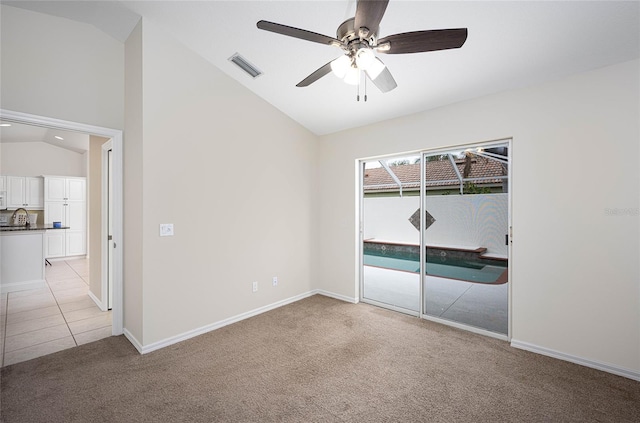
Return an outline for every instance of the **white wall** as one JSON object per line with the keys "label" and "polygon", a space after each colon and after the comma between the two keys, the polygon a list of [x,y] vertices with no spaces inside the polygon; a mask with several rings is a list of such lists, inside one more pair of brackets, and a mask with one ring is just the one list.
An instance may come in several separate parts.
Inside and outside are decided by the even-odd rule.
{"label": "white wall", "polygon": [[[125,179],[131,182],[131,166],[138,166],[142,185],[142,215],[126,214],[127,225],[138,225],[142,230],[140,251],[142,255],[143,325],[141,343],[146,346],[260,307],[311,291],[312,191],[317,138],[309,132],[166,34],[146,19],[142,21],[142,128],[133,141],[128,135],[126,143],[137,142],[142,154],[132,153],[133,164],[125,164]],[[159,237],[160,223],[174,223],[175,237]],[[252,281],[259,281],[259,292],[252,293]],[[279,286],[271,286],[272,276],[279,276]],[[125,259],[129,264],[132,258],[127,252]],[[127,242],[125,252],[132,248]]]}
{"label": "white wall", "polygon": [[[426,209],[436,221],[426,231],[426,244],[430,246],[441,246],[471,248],[483,247],[487,249],[486,254],[507,257],[507,247],[505,243],[505,236],[508,232],[508,194],[476,194],[472,195],[442,195],[426,196]],[[364,239],[374,238],[380,240],[392,241],[404,243],[419,244],[419,232],[409,220],[420,204],[420,198],[416,196],[406,197],[373,197],[364,199]]]}
{"label": "white wall", "polygon": [[124,87],[123,83],[124,49],[123,44],[91,26],[66,19],[2,5],[0,9],[0,46],[2,53],[0,68],[1,83],[0,88],[1,108],[16,111],[99,126],[119,129],[123,128],[123,115]]}
{"label": "white wall", "polygon": [[513,137],[512,160],[513,231],[512,268],[512,339],[595,362],[640,372],[640,316],[639,219],[637,213],[613,214],[606,209],[637,210],[640,204],[639,138],[639,64],[636,60],[528,88],[485,97],[402,118],[322,137],[319,155],[319,260],[316,287],[351,297],[357,297],[356,234],[356,158],[449,146]]}
{"label": "white wall", "polygon": [[43,142],[22,142],[18,143],[0,143],[0,173],[7,175],[24,176],[54,175],[69,176],[86,176],[86,155],[82,154],[59,147]]}
{"label": "white wall", "polygon": [[142,167],[143,157],[142,128],[143,124],[142,105],[142,22],[139,22],[125,42],[125,137],[123,145],[123,178],[124,182],[123,197],[124,203],[123,242],[124,246],[123,275],[124,284],[123,288],[124,328],[135,338],[142,342],[143,337],[143,249],[142,234],[143,210],[142,206],[143,196],[143,176]]}

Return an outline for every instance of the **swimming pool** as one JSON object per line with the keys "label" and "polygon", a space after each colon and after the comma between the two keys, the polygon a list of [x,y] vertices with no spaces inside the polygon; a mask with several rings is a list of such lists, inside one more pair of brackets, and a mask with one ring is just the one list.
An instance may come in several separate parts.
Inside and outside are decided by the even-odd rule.
{"label": "swimming pool", "polygon": [[[498,264],[488,264],[477,261],[428,256],[426,262],[426,273],[427,275],[487,284],[499,284],[507,282],[506,273],[507,268],[506,263],[503,267]],[[379,254],[368,250],[364,255],[364,265],[416,273],[420,273],[420,260],[413,255],[396,253]]]}

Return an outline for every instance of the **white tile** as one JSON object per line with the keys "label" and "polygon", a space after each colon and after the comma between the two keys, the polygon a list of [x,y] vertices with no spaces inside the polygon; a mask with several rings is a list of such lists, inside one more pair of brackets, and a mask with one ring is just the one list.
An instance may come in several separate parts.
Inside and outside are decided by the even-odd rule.
{"label": "white tile", "polygon": [[76,346],[73,336],[68,336],[36,345],[8,352],[5,353],[4,358],[3,366],[17,363],[53,353]]}
{"label": "white tile", "polygon": [[95,305],[92,307],[72,311],[68,311],[64,313],[65,320],[68,322],[73,322],[89,318],[100,316],[104,313],[111,313],[103,311]]}
{"label": "white tile", "polygon": [[56,300],[60,303],[70,302],[87,296],[89,291],[87,286],[82,287],[66,289],[67,290],[55,291],[54,293]]}
{"label": "white tile", "polygon": [[40,295],[36,296],[15,298],[16,299],[9,298],[7,310],[7,314],[9,314],[53,306],[57,305],[56,301],[52,294],[49,293],[48,295]]}
{"label": "white tile", "polygon": [[85,293],[84,295],[68,296],[64,296],[57,298],[58,304],[61,308],[62,309],[63,304],[78,302],[83,300],[89,298],[87,294]]}
{"label": "white tile", "polygon": [[84,280],[80,278],[71,279],[53,282],[48,282],[52,292],[55,294],[62,291],[69,289],[78,288],[82,288],[88,291],[88,286]]}
{"label": "white tile", "polygon": [[112,327],[110,326],[103,327],[74,335],[77,344],[80,345],[92,342],[112,336]]}
{"label": "white tile", "polygon": [[9,298],[11,299],[40,296],[45,296],[51,293],[49,287],[44,286],[46,287],[40,288],[27,290],[12,292],[8,294]]}
{"label": "white tile", "polygon": [[66,324],[63,324],[54,326],[16,335],[6,337],[5,342],[5,354],[9,352],[40,344],[50,341],[66,337],[71,335]]}
{"label": "white tile", "polygon": [[11,323],[34,319],[42,318],[43,317],[56,315],[61,313],[60,308],[56,305],[53,306],[45,307],[31,310],[14,313],[7,315],[7,321],[9,324]]}
{"label": "white tile", "polygon": [[102,315],[68,323],[69,328],[74,335],[92,330],[111,326],[112,324],[111,313],[106,312],[102,314]]}
{"label": "white tile", "polygon": [[70,311],[78,310],[88,308],[97,307],[94,301],[86,295],[77,298],[73,301],[63,302],[58,305],[64,314]]}
{"label": "white tile", "polygon": [[10,323],[6,325],[6,336],[12,336],[51,327],[54,326],[66,324],[65,320],[63,317],[62,313],[57,313],[59,314],[33,319]]}
{"label": "white tile", "polygon": [[7,294],[2,294],[0,297],[0,315],[6,315],[7,313],[7,304],[8,298]]}

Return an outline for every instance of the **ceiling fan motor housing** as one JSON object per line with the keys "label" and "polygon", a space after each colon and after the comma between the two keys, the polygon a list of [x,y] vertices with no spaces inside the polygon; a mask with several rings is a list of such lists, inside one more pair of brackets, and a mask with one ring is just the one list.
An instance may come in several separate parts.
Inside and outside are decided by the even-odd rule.
{"label": "ceiling fan motor housing", "polygon": [[377,46],[377,34],[366,31],[366,37],[361,39],[360,36],[363,31],[354,27],[355,18],[351,18],[344,21],[338,28],[336,32],[337,38],[343,42],[343,48],[353,54],[360,48],[371,48]]}

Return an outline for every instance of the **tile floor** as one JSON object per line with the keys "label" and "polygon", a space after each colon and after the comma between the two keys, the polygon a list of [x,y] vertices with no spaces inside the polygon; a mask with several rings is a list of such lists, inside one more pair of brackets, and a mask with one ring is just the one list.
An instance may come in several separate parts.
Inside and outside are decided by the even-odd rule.
{"label": "tile floor", "polygon": [[46,278],[47,284],[46,288],[8,293],[0,295],[0,366],[6,366],[111,336],[111,311],[102,312],[88,295],[89,287],[89,262],[85,258],[60,261],[51,261],[52,266],[46,266]]}

